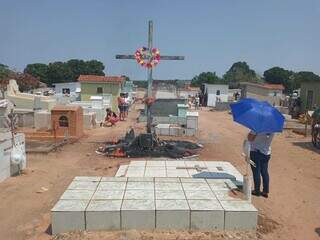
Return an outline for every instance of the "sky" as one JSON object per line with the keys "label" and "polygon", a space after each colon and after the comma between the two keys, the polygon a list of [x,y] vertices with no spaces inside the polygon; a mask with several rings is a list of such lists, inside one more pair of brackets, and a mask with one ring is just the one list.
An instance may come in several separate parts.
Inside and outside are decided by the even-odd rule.
{"label": "sky", "polygon": [[53,0],[0,0],[0,62],[18,71],[22,71],[28,63],[47,63],[57,61],[66,61],[74,58],[87,60],[96,59],[103,62],[106,67],[105,71],[107,75],[126,75],[133,79],[146,79],[147,72],[133,60],[115,60],[115,54],[133,54],[137,48],[147,45],[148,20],[153,20],[154,26],[153,45],[158,48],[163,55],[185,55],[185,61],[161,61],[154,71],[154,79],[189,79],[204,71],[214,71],[221,77],[235,61],[246,61],[259,75],[272,66],[277,66],[296,71],[312,71],[320,75],[320,0],[193,0],[148,0]]}

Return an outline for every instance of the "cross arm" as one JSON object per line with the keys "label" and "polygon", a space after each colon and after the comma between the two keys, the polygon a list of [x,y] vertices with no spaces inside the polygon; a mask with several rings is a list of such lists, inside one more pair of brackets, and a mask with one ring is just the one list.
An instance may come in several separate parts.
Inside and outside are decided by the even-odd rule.
{"label": "cross arm", "polygon": [[[160,56],[160,59],[163,60],[183,60],[186,58],[183,56]],[[135,56],[133,55],[116,55],[116,59],[135,59]]]}

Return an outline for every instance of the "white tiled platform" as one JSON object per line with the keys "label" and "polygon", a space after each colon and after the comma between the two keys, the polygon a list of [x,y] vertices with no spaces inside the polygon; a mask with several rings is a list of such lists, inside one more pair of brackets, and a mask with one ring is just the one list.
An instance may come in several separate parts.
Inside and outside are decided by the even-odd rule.
{"label": "white tiled platform", "polygon": [[242,175],[230,162],[224,161],[188,161],[184,160],[152,161],[145,161],[141,160],[139,161],[131,161],[129,165],[124,165],[120,166],[116,174],[116,177],[179,177],[204,178],[211,179],[218,178],[231,179],[237,181],[237,185],[242,185],[243,179]]}
{"label": "white tiled platform", "polygon": [[128,229],[203,229],[211,230],[218,229],[255,229],[257,224],[257,211],[253,205],[239,198],[242,194],[237,191],[237,186],[229,179],[174,178],[162,177],[157,178],[149,177],[140,178],[128,177],[76,177],[71,183],[52,210],[52,230],[53,234],[75,230],[105,230]]}

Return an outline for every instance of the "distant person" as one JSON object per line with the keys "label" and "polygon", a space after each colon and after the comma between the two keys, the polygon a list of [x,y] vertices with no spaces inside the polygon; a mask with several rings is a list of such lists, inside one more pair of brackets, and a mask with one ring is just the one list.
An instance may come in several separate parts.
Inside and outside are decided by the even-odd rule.
{"label": "distant person", "polygon": [[124,121],[125,119],[125,100],[123,96],[124,95],[120,95],[119,97],[118,95],[117,102],[118,100],[119,115],[120,121]]}
{"label": "distant person", "polygon": [[112,109],[107,108],[106,110],[106,114],[107,113],[103,124],[100,125],[107,126],[114,126],[119,120],[119,118],[116,113],[111,110]]}
{"label": "distant person", "polygon": [[240,95],[238,91],[234,93],[234,98],[236,102],[239,98],[240,96]]}
{"label": "distant person", "polygon": [[[254,185],[254,189],[251,194],[257,196],[262,196],[268,199],[269,189],[269,178],[268,167],[269,161],[271,157],[271,143],[275,134],[257,134],[252,131],[248,135],[248,140],[251,146],[250,159],[254,162],[256,166],[251,166],[253,175]],[[263,190],[261,193],[260,189],[261,181],[261,176],[263,183]]]}
{"label": "distant person", "polygon": [[127,92],[124,96],[125,101],[124,106],[124,111],[125,117],[128,117],[129,105],[130,105],[129,102],[129,97]]}
{"label": "distant person", "polygon": [[195,97],[195,109],[198,110],[199,109],[200,99],[198,93]]}

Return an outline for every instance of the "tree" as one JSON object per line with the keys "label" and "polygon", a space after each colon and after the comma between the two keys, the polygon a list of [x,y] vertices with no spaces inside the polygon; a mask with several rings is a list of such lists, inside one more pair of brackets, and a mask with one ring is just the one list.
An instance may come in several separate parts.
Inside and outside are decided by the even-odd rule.
{"label": "tree", "polygon": [[37,78],[42,82],[47,84],[51,83],[50,82],[48,78],[48,66],[45,64],[39,63],[35,63],[33,64],[28,64],[24,70],[23,72],[26,74],[28,74],[32,75],[32,76]]}
{"label": "tree", "polygon": [[64,82],[72,82],[77,81],[78,77],[82,74],[87,75],[105,75],[103,71],[105,67],[102,62],[95,60],[86,61],[77,59],[72,59],[66,62],[57,62],[49,63],[48,65],[40,63],[28,64],[24,70],[24,72],[32,75],[33,76],[39,78],[43,82],[51,86],[53,83]]}
{"label": "tree", "polygon": [[229,86],[234,88],[238,87],[240,82],[257,82],[259,81],[259,77],[257,75],[254,70],[250,69],[249,65],[245,62],[235,62],[231,67],[223,76],[224,82],[229,84]]}
{"label": "tree", "polygon": [[14,79],[16,80],[18,85],[19,85],[19,89],[22,93],[24,91],[28,91],[35,88],[38,88],[40,84],[39,78],[37,78],[31,75],[32,74],[24,73],[11,73],[13,74],[9,77],[12,79]]}
{"label": "tree", "polygon": [[222,83],[222,79],[218,76],[217,76],[215,72],[203,72],[198,75],[195,76],[191,81],[191,86],[198,87],[202,85],[203,83],[214,84]]}
{"label": "tree", "polygon": [[47,84],[51,86],[54,83],[70,82],[74,81],[73,76],[74,78],[74,75],[71,69],[66,63],[62,62],[52,62],[54,63],[49,63],[47,76],[49,80]]}
{"label": "tree", "polygon": [[8,67],[8,66],[5,65],[0,63],[0,86],[1,96],[4,97],[4,93],[6,89],[8,82],[8,77],[10,73],[10,71]]}
{"label": "tree", "polygon": [[295,73],[293,76],[294,85],[295,89],[299,88],[302,81],[316,82],[320,82],[320,76],[312,72],[304,71],[300,71],[302,72]]}
{"label": "tree", "polygon": [[103,63],[99,61],[95,60],[89,60],[91,61],[86,61],[86,66],[87,74],[98,75],[103,76],[105,75],[104,72],[105,67]]}
{"label": "tree", "polygon": [[267,83],[276,84],[283,84],[287,93],[291,92],[296,88],[294,79],[293,78],[294,72],[292,71],[286,70],[282,68],[278,67],[274,67],[265,71],[263,75],[265,80]]}

